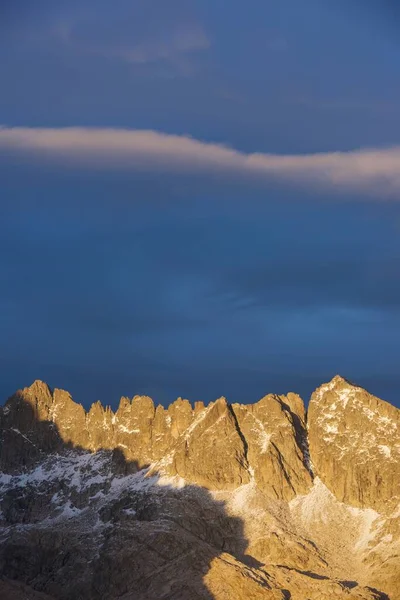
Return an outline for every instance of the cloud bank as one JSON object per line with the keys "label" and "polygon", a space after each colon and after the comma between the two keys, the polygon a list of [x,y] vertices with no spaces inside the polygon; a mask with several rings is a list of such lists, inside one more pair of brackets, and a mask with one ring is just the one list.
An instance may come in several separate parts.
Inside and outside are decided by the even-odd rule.
{"label": "cloud bank", "polygon": [[352,191],[397,198],[400,193],[400,147],[295,155],[284,155],[261,153],[245,153],[223,145],[199,140],[186,136],[171,135],[150,130],[138,130],[72,127],[62,128],[43,128],[1,127],[0,132],[0,152],[28,157],[72,168],[97,168],[113,170],[154,171],[181,174],[198,174],[225,179],[245,178],[260,184],[273,180],[325,188],[331,191]]}

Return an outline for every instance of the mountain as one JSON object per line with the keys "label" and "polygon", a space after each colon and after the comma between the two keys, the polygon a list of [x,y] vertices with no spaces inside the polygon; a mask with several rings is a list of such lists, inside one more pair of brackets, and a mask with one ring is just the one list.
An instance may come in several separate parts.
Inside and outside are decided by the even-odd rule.
{"label": "mountain", "polygon": [[0,597],[5,599],[60,600],[289,600],[400,600],[400,410],[338,376],[314,391],[306,413],[301,397],[290,392],[287,396],[267,395],[255,404],[229,404],[223,397],[205,407],[202,403],[191,404],[180,398],[167,408],[155,405],[149,397],[122,398],[116,412],[95,402],[87,413],[68,393],[38,381],[13,395],[0,410]]}

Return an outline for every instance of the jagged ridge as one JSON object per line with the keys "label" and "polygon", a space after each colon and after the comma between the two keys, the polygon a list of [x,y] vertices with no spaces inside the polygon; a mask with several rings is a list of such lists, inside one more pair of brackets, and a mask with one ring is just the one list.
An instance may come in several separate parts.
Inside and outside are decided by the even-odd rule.
{"label": "jagged ridge", "polygon": [[[128,498],[140,496],[153,535],[161,522],[177,521],[168,510],[157,515],[160,508],[179,496],[178,522],[189,509],[195,497],[200,512],[189,527],[210,537],[207,543],[218,550],[207,562],[208,579],[201,579],[200,591],[181,596],[161,595],[160,589],[147,587],[143,598],[204,598],[204,580],[216,599],[225,598],[218,582],[226,571],[224,585],[229,587],[231,579],[238,590],[245,580],[245,592],[237,597],[305,599],[294,590],[306,589],[309,598],[384,598],[350,583],[354,580],[385,590],[395,600],[398,586],[400,543],[400,471],[399,411],[338,376],[312,394],[307,419],[301,398],[293,393],[285,396],[268,395],[253,405],[229,404],[224,397],[206,406],[179,399],[166,409],[146,397],[122,398],[116,413],[96,402],[87,412],[64,391],[51,388],[39,381],[12,396],[0,412],[1,439],[0,458],[3,473],[3,491],[31,507],[28,515],[43,514],[43,493],[55,514],[51,527],[77,527],[84,531],[87,523],[97,523],[95,546],[104,547],[108,520],[129,529],[130,545],[138,530],[137,518],[132,515]],[[23,530],[10,528],[10,520],[21,519],[3,503],[9,535],[19,537]],[[216,514],[225,522],[220,531],[222,546],[215,543]],[[87,574],[84,598],[113,597],[111,589],[99,596],[87,594]],[[240,518],[239,532],[232,533],[232,519]],[[259,565],[249,564],[241,549],[245,538],[246,554]],[[120,557],[122,541],[114,540],[116,554]],[[345,523],[345,530],[339,540],[335,531]],[[205,516],[208,510],[214,524],[211,529]],[[63,596],[59,585],[55,598],[80,597]],[[178,534],[170,549],[182,543]],[[225,560],[219,556],[222,550],[229,551]],[[87,553],[89,541],[80,542]],[[135,587],[134,598],[142,598]],[[136,551],[147,552],[140,544]],[[50,593],[49,587],[36,588]],[[22,480],[28,491],[21,491]],[[273,595],[266,596],[267,585]]]}
{"label": "jagged ridge", "polygon": [[[254,478],[263,490],[274,497],[289,500],[298,493],[305,492],[311,486],[311,477],[308,471],[304,445],[301,440],[306,439],[304,404],[295,394],[284,396],[269,395],[253,405],[228,404],[224,397],[206,406],[198,401],[193,408],[187,400],[178,399],[166,409],[160,405],[155,407],[151,398],[137,395],[131,400],[123,397],[116,412],[98,402],[94,403],[87,413],[80,404],[75,403],[67,392],[57,389],[53,391],[43,382],[35,381],[31,386],[20,391],[7,401],[2,416],[3,429],[11,439],[2,446],[13,446],[12,456],[2,451],[0,458],[2,470],[6,471],[19,468],[20,464],[32,464],[40,458],[40,450],[57,450],[61,443],[91,451],[119,449],[128,461],[135,462],[139,468],[153,464],[160,470],[170,475],[177,475],[211,489],[232,489]],[[47,425],[56,425],[58,437]],[[219,427],[219,435],[215,436],[214,427]],[[15,452],[15,444],[19,443],[19,452]],[[39,451],[33,452],[32,443]],[[258,468],[261,459],[263,468]]]}

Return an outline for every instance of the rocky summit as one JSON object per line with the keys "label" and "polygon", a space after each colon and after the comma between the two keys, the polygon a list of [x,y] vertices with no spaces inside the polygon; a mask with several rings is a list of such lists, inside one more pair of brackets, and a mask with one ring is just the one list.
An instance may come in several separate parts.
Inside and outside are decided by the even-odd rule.
{"label": "rocky summit", "polygon": [[87,412],[65,392],[38,381],[13,395],[0,410],[0,598],[6,600],[264,600],[400,600],[400,410],[338,376],[313,392],[307,412],[300,397],[290,392],[286,397],[270,394],[254,404],[229,404],[224,397],[206,406],[179,398],[167,408],[155,405],[150,397],[122,398],[116,412],[95,402]]}

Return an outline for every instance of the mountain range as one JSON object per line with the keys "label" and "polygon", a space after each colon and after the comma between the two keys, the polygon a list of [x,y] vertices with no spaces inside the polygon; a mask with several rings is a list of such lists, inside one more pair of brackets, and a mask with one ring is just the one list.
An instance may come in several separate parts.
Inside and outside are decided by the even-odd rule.
{"label": "mountain range", "polygon": [[7,600],[299,600],[400,600],[400,410],[337,375],[313,392],[307,409],[298,394],[267,395],[255,404],[230,404],[222,397],[206,406],[179,398],[167,408],[156,406],[148,396],[123,397],[115,412],[97,402],[87,411],[73,400],[69,393],[38,381],[12,395],[0,409],[0,598]]}

